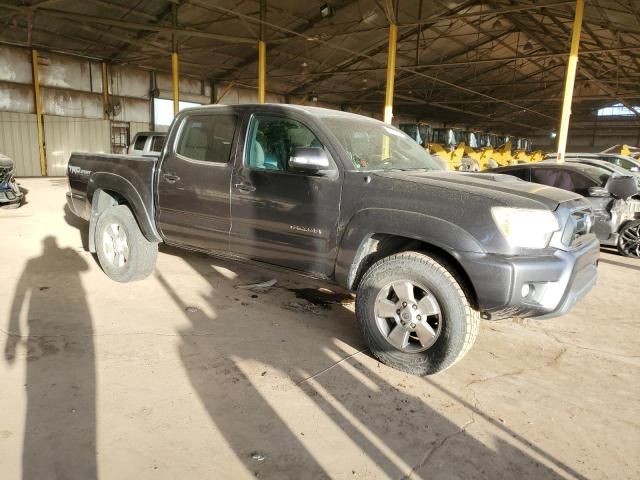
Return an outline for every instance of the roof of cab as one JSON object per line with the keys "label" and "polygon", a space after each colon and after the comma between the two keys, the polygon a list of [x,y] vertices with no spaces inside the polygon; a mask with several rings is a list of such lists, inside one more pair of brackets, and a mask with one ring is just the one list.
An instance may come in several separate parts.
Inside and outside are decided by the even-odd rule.
{"label": "roof of cab", "polygon": [[203,110],[217,108],[231,108],[239,110],[263,110],[272,108],[274,110],[292,110],[302,112],[316,116],[329,117],[356,117],[379,121],[379,120],[354,113],[320,107],[289,104],[280,104],[274,103],[256,104],[252,103],[250,104],[240,104],[228,105],[220,104],[204,105],[183,110],[186,111]]}

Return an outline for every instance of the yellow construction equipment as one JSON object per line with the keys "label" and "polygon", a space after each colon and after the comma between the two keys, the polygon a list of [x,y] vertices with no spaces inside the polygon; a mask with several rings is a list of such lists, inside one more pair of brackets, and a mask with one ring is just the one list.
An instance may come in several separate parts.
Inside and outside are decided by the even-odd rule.
{"label": "yellow construction equipment", "polygon": [[499,166],[507,166],[513,164],[513,159],[511,149],[512,144],[511,141],[507,141],[506,143],[494,150],[491,154],[490,160],[494,160]]}
{"label": "yellow construction equipment", "polygon": [[617,154],[634,158],[638,158],[640,155],[640,147],[634,147],[627,144],[616,144],[602,151],[601,153]]}
{"label": "yellow construction equipment", "polygon": [[523,149],[518,150],[514,151],[513,156],[517,164],[518,163],[534,163],[542,161],[544,159],[545,153],[541,150],[536,150],[531,152],[527,152],[527,151]]}
{"label": "yellow construction equipment", "polygon": [[[412,138],[440,160],[445,168],[452,170],[465,171],[480,171],[492,168],[520,163],[528,163],[539,162],[544,159],[544,152],[540,150],[531,151],[531,141],[523,137],[513,137],[491,133],[487,133],[476,130],[465,130],[456,127],[438,128],[432,128],[426,121],[413,123],[400,124],[400,129]],[[511,150],[515,144],[515,150]]]}
{"label": "yellow construction equipment", "polygon": [[464,155],[465,147],[464,141],[454,147],[447,149],[443,145],[435,143],[429,143],[427,148],[428,148],[429,153],[438,157],[443,161],[446,168],[450,170],[460,170],[462,166],[462,159]]}

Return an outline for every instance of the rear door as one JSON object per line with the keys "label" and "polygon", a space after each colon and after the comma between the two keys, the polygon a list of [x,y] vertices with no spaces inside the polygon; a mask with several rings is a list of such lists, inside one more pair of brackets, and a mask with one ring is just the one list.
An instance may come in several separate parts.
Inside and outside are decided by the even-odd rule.
{"label": "rear door", "polygon": [[238,121],[238,116],[230,109],[216,109],[213,113],[198,111],[181,116],[176,122],[177,134],[171,136],[158,173],[158,224],[164,237],[167,242],[209,250],[227,251],[230,226],[230,199],[229,194],[232,165],[231,160],[235,153],[235,140]]}
{"label": "rear door", "polygon": [[[243,148],[244,152],[238,159],[232,182],[231,199],[232,228],[230,242],[231,252],[269,263],[325,276],[332,275],[336,252],[336,232],[340,208],[341,186],[341,177],[320,129],[307,124],[303,119],[280,113],[276,115],[251,115]],[[291,170],[287,164],[296,147],[320,147],[325,149],[332,164],[332,170],[321,174],[313,174]]]}

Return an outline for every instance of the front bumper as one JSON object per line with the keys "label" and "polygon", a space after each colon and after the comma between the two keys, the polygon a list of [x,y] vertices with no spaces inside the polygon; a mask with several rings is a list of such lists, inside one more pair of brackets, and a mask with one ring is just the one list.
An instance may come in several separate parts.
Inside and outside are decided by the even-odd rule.
{"label": "front bumper", "polygon": [[578,249],[569,251],[557,250],[545,255],[537,256],[508,256],[492,254],[458,253],[458,259],[467,273],[476,293],[478,306],[484,317],[494,319],[516,317],[552,318],[566,313],[592,289],[597,279],[597,265],[599,257],[599,242],[595,239],[585,244]]}
{"label": "front bumper", "polygon": [[16,183],[12,181],[13,182],[5,182],[0,185],[0,205],[12,204],[21,202],[23,198],[23,194],[20,190]]}

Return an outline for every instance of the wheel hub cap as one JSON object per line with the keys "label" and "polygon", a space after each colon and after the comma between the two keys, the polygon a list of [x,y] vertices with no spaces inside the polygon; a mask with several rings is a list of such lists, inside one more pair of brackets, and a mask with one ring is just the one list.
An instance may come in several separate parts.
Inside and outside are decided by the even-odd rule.
{"label": "wheel hub cap", "polygon": [[625,254],[629,256],[640,257],[640,225],[636,225],[625,229],[621,234],[620,245]]}
{"label": "wheel hub cap", "polygon": [[417,353],[428,349],[434,344],[441,332],[441,312],[440,307],[434,295],[427,289],[421,285],[407,281],[397,281],[389,284],[379,291],[375,303],[375,309],[376,323],[380,332],[392,346],[401,351],[411,353]]}
{"label": "wheel hub cap", "polygon": [[128,262],[129,249],[126,234],[122,226],[116,223],[112,223],[106,228],[103,234],[103,250],[106,260],[116,267],[122,267]]}

